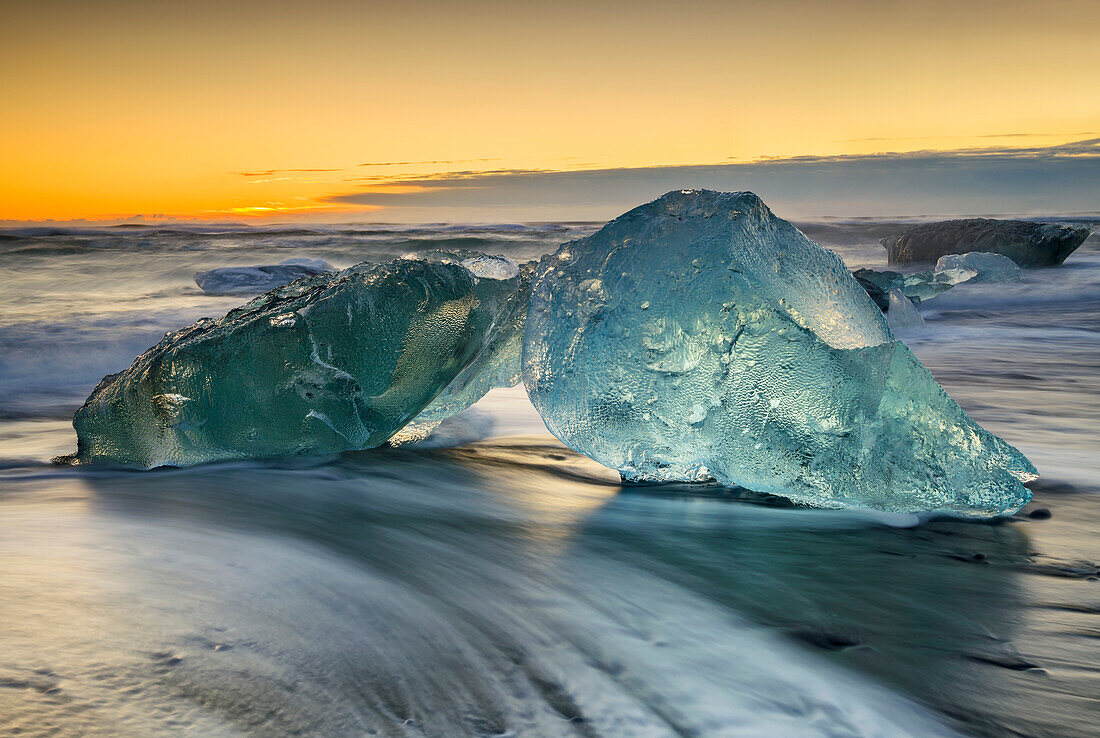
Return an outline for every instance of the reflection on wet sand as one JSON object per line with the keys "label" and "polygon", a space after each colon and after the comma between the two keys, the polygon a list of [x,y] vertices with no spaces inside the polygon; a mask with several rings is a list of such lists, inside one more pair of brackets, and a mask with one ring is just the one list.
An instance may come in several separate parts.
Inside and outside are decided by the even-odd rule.
{"label": "reflection on wet sand", "polygon": [[65,473],[43,485],[34,475],[12,480],[1,500],[9,533],[0,543],[0,566],[23,575],[2,580],[0,619],[11,624],[0,639],[0,714],[33,733],[111,725],[124,735],[165,731],[310,733],[607,735],[748,733],[925,735],[949,732],[935,717],[854,675],[865,674],[942,712],[955,729],[989,735],[1088,735],[1089,679],[1096,680],[1095,613],[1053,608],[1088,602],[1086,571],[1041,554],[1046,529],[1065,535],[1097,528],[1073,493],[1039,494],[1054,517],[990,525],[937,520],[914,527],[889,527],[870,515],[792,508],[767,497],[703,487],[622,487],[612,473],[544,438],[511,439],[431,451],[387,449],[348,455],[333,463],[263,467],[229,464],[185,471]]}
{"label": "reflection on wet sand", "polygon": [[[954,717],[965,730],[994,735],[1088,735],[1093,728],[1087,716],[1100,709],[1086,685],[1100,681],[1099,609],[1088,604],[1098,578],[1096,556],[1092,535],[1098,516],[1087,491],[1062,483],[1041,480],[1033,485],[1039,502],[1060,512],[1052,521],[1025,513],[1006,521],[985,524],[940,518],[918,526],[852,525],[848,514],[837,514],[836,526],[829,523],[832,513],[793,509],[784,498],[696,485],[626,486],[585,520],[573,537],[587,553],[623,562],[772,628],[844,665],[869,673]],[[1051,627],[1051,608],[1069,616],[1065,631]],[[1041,542],[1029,540],[1028,530],[1044,531]],[[468,460],[472,450],[455,450]]]}

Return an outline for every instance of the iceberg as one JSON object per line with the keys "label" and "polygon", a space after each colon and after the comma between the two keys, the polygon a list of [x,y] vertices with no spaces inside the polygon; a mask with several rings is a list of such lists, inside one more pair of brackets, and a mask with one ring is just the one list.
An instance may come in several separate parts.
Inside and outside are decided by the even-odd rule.
{"label": "iceberg", "polygon": [[[363,263],[335,274],[316,275],[273,290],[217,319],[204,319],[176,333],[170,333],[123,372],[104,378],[73,417],[78,438],[77,463],[112,462],[148,468],[165,465],[181,466],[224,459],[326,454],[381,445],[421,412],[483,356],[485,347],[507,342],[500,334],[514,330],[516,304],[526,302],[518,269],[510,260],[468,252],[460,258],[406,258],[380,264]],[[454,393],[465,399],[477,392],[465,388]]]}
{"label": "iceberg", "polygon": [[1022,270],[1009,258],[1000,254],[985,252],[969,252],[961,255],[954,254],[943,256],[937,261],[935,269],[936,275],[944,274],[956,270],[973,271],[977,274],[969,280],[973,283],[1006,282],[1020,281],[1023,277]]}
{"label": "iceberg", "polygon": [[299,257],[288,259],[274,265],[265,265],[217,268],[197,273],[195,277],[196,284],[207,294],[217,295],[250,294],[262,293],[291,282],[299,278],[318,274],[336,272],[336,268],[324,260]]}
{"label": "iceberg", "polygon": [[567,244],[541,260],[535,272],[523,349],[523,379],[530,398],[551,432],[567,445],[635,481],[707,481],[782,495],[804,504],[826,507],[858,506],[897,512],[937,511],[986,518],[1011,513],[1031,499],[1023,482],[1035,478],[1035,468],[1019,451],[979,426],[950,398],[904,344],[895,339],[883,316],[837,256],[815,244],[749,192],[674,191],[624,214],[593,235]]}
{"label": "iceberg", "polygon": [[889,263],[934,262],[944,255],[974,252],[990,252],[1004,255],[1022,267],[1056,266],[1060,264],[1091,235],[1091,227],[1012,220],[980,219],[962,219],[920,224],[882,239],[881,243],[888,251]]}

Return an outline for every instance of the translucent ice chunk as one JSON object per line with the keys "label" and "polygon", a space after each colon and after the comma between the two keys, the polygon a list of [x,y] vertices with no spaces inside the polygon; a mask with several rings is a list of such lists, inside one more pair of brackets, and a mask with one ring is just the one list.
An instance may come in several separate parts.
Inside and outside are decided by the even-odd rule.
{"label": "translucent ice chunk", "polygon": [[840,260],[776,216],[753,194],[680,190],[628,212],[588,238],[566,244],[540,262],[536,272],[524,344],[524,383],[549,429],[568,445],[632,479],[662,481],[714,478],[723,483],[784,495],[803,503],[830,507],[858,505],[900,512],[940,510],[977,517],[1014,512],[1031,497],[1021,481],[1034,477],[1034,467],[1015,449],[978,426],[946,394],[904,345],[894,339],[883,317]]}
{"label": "translucent ice chunk", "polygon": [[953,268],[935,272],[927,271],[907,274],[891,271],[878,271],[864,268],[853,271],[853,276],[875,303],[884,311],[888,310],[890,305],[888,295],[889,291],[896,288],[915,305],[932,298],[956,285],[977,275],[977,271],[969,268]]}
{"label": "translucent ice chunk", "polygon": [[463,259],[460,263],[479,278],[498,279],[510,279],[518,274],[519,266],[509,259],[504,257],[488,256],[480,256]]}
{"label": "translucent ice chunk", "polygon": [[305,276],[334,272],[336,268],[324,260],[297,257],[272,265],[265,265],[217,268],[197,273],[194,278],[198,286],[207,294],[255,294],[265,292]]}
{"label": "translucent ice chunk", "polygon": [[936,263],[935,272],[937,276],[958,270],[973,271],[977,274],[969,280],[974,283],[1007,282],[1019,281],[1023,276],[1023,272],[1012,259],[997,253],[981,252],[969,252],[961,255],[955,254],[942,256]]}
{"label": "translucent ice chunk", "polygon": [[[930,280],[938,284],[952,286],[966,282],[978,276],[977,270],[969,267],[954,267],[934,271],[931,275]],[[928,272],[922,272],[921,275],[928,275]]]}
{"label": "translucent ice chunk", "polygon": [[924,325],[923,317],[910,299],[898,288],[892,288],[888,293],[889,305],[887,315],[887,322],[892,330],[897,330],[919,328]]}
{"label": "translucent ice chunk", "polygon": [[393,445],[425,439],[444,419],[463,411],[478,401],[491,389],[514,386],[520,381],[522,370],[521,361],[523,338],[534,262],[519,266],[507,258],[481,256],[472,264],[472,258],[458,263],[488,279],[506,279],[515,281],[517,285],[510,293],[508,305],[489,331],[478,356],[417,416],[388,440]]}
{"label": "translucent ice chunk", "polygon": [[921,272],[904,276],[900,285],[898,286],[902,293],[915,304],[931,299],[954,286],[976,276],[977,272],[971,269],[953,269],[940,272]]}
{"label": "translucent ice chunk", "polygon": [[272,291],[216,320],[206,319],[165,338],[124,372],[105,378],[75,415],[79,462],[110,461],[147,467],[190,464],[228,458],[321,454],[380,445],[418,414],[513,324],[520,278],[480,279],[460,263],[404,259],[377,265],[361,264],[333,275],[319,275]]}

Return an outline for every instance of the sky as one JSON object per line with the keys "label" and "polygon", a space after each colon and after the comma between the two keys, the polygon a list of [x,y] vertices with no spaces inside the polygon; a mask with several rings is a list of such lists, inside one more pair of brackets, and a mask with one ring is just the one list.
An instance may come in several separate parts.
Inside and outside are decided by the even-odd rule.
{"label": "sky", "polygon": [[672,188],[752,189],[790,216],[1100,212],[1100,52],[1100,4],[1092,0],[913,0],[903,3],[864,0],[739,2],[505,1],[430,2],[193,0],[182,2],[0,0],[0,220],[229,220],[464,221],[606,218]]}

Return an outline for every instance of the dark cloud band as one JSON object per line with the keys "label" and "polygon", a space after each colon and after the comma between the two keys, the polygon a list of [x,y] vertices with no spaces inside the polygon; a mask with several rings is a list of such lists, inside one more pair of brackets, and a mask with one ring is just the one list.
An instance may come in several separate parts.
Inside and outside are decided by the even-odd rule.
{"label": "dark cloud band", "polygon": [[675,188],[751,189],[785,212],[794,215],[848,215],[1065,212],[1092,212],[1100,210],[1100,138],[1047,147],[1005,147],[838,156],[805,156],[735,163],[585,170],[523,170],[467,171],[377,179],[365,184],[369,191],[342,193],[327,197],[326,202],[390,207],[473,208],[576,208],[580,217],[604,217]]}

